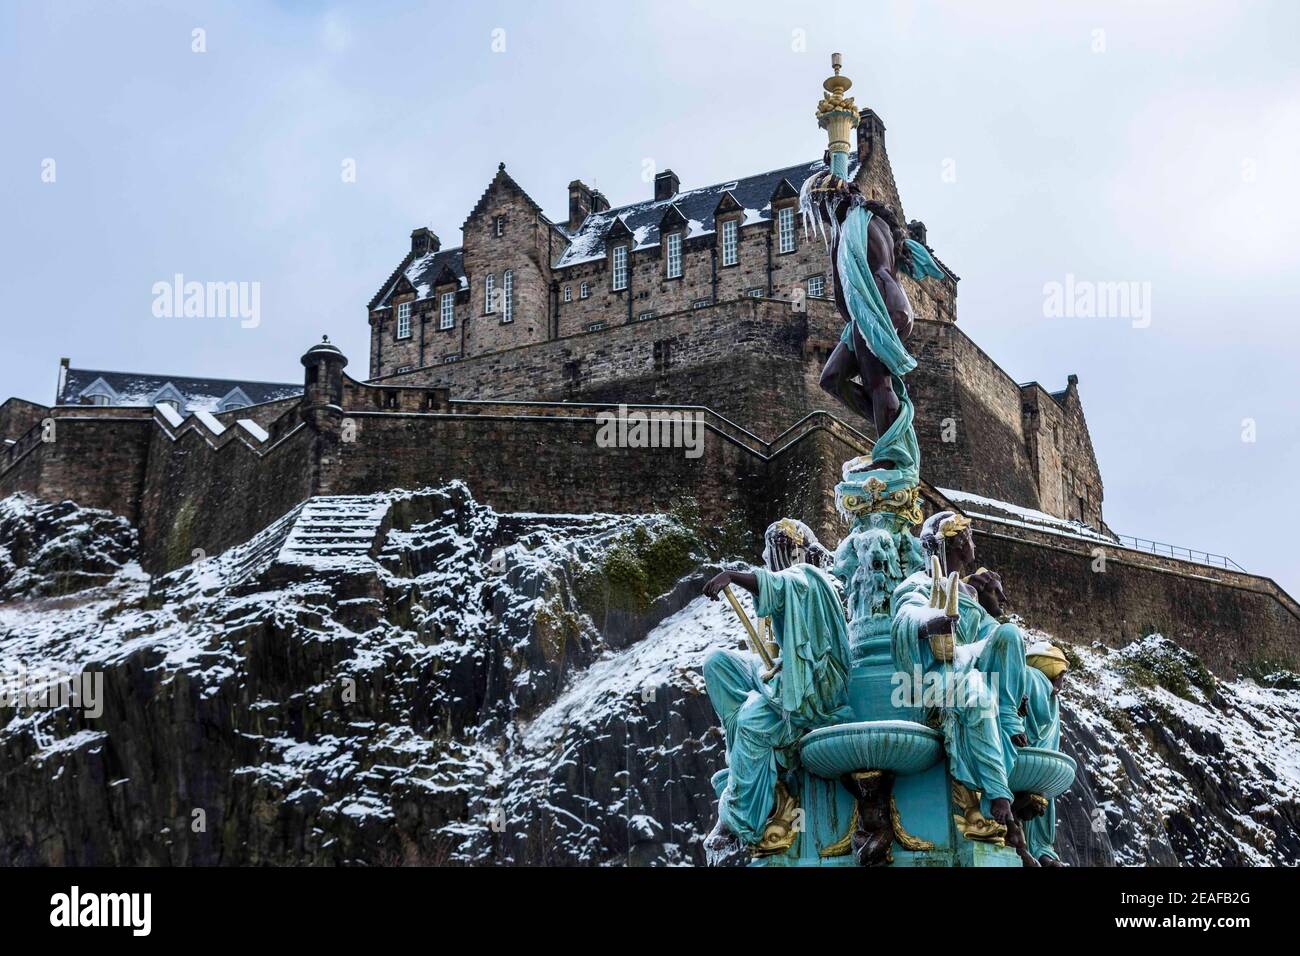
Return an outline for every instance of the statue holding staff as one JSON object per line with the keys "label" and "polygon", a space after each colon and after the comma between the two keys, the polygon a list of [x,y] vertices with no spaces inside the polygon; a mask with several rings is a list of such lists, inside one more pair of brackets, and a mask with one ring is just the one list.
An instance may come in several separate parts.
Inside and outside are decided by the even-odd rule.
{"label": "statue holding staff", "polygon": [[[939,711],[947,753],[959,830],[971,840],[1020,843],[1020,829],[1012,810],[1013,795],[1008,785],[1017,747],[1028,745],[1021,709],[1025,684],[1025,650],[1019,629],[1013,624],[1001,622],[981,605],[981,593],[1000,594],[1000,582],[993,573],[977,568],[968,519],[951,511],[940,511],[925,521],[920,542],[933,570],[913,574],[893,592],[891,638],[895,669],[906,676],[918,671],[928,678],[933,675],[942,691],[938,700],[920,702]],[[991,820],[985,817],[978,802],[981,794],[989,800]],[[966,584],[957,579],[961,574],[969,574]]]}
{"label": "statue holding staff", "polygon": [[833,559],[806,524],[784,518],[766,528],[763,566],[747,571],[722,571],[708,582],[703,593],[715,601],[734,584],[752,593],[758,617],[770,619],[771,635],[779,653],[769,663],[755,654],[719,649],[708,655],[703,668],[707,692],[724,728],[728,764],[726,782],[720,794],[718,822],[705,844],[711,854],[723,854],[741,842],[760,855],[786,851],[797,835],[791,821],[797,803],[785,781],[798,764],[797,743],[806,732],[822,726],[853,720],[847,701],[850,663],[848,638],[838,583],[826,570]]}

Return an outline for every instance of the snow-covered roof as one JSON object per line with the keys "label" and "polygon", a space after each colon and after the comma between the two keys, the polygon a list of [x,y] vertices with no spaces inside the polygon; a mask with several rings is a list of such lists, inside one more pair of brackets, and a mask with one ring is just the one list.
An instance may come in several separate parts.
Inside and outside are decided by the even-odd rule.
{"label": "snow-covered roof", "polygon": [[433,288],[446,269],[455,278],[460,290],[468,287],[463,265],[463,248],[457,247],[432,252],[413,258],[394,272],[381,291],[371,303],[371,308],[386,308],[400,284],[400,279],[404,276],[415,289],[417,300],[428,299],[433,293]]}
{"label": "snow-covered roof", "polygon": [[[687,239],[715,232],[714,213],[723,197],[729,192],[744,213],[743,225],[770,221],[772,213],[771,200],[783,181],[787,181],[796,195],[808,176],[826,169],[819,158],[814,162],[800,164],[700,188],[679,192],[667,199],[643,201],[590,214],[578,228],[569,234],[570,244],[556,264],[557,269],[603,258],[606,250],[605,234],[617,218],[633,233],[634,250],[656,246],[660,243],[659,226],[670,207],[675,206],[687,224]],[[849,175],[855,173],[855,157]]]}
{"label": "snow-covered roof", "polygon": [[220,412],[223,401],[232,404],[256,404],[300,396],[303,390],[302,383],[270,383],[67,368],[62,378],[56,404],[82,404],[84,395],[107,395],[112,406],[148,407],[164,400],[177,400],[183,404],[182,410]]}

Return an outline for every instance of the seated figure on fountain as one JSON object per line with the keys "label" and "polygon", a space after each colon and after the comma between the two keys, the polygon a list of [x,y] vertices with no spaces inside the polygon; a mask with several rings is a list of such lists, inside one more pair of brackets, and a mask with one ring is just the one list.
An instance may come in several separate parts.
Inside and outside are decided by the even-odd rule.
{"label": "seated figure on fountain", "polygon": [[[945,510],[925,520],[920,543],[934,570],[918,572],[901,583],[892,596],[892,649],[894,666],[906,681],[934,692],[911,704],[936,709],[945,741],[959,830],[969,839],[990,842],[1010,842],[1021,851],[1022,835],[1012,810],[1012,795],[1008,783],[1017,747],[1027,745],[1022,714],[1026,670],[1023,638],[1015,624],[999,622],[981,603],[982,592],[1001,593],[995,574],[977,568],[968,518]],[[936,606],[932,597],[936,588],[942,593],[945,574],[956,599]],[[991,820],[983,816],[978,795],[988,798]],[[971,575],[965,584],[955,579],[962,573]]]}
{"label": "seated figure on fountain", "polygon": [[[1050,750],[1059,751],[1061,737],[1059,698],[1069,667],[1068,659],[1060,649],[1046,642],[1037,642],[1027,647],[1026,696],[1025,725],[1029,746]],[[1030,817],[1024,825],[1029,854],[1043,867],[1064,867],[1055,849],[1055,800],[1031,796],[1031,804],[1024,816]]]}
{"label": "seated figure on fountain", "polygon": [[707,583],[704,594],[715,600],[733,583],[754,595],[755,613],[768,619],[780,655],[769,669],[754,654],[722,649],[710,653],[703,666],[707,692],[724,728],[728,768],[719,803],[718,823],[705,845],[710,855],[725,855],[741,842],[758,854],[783,852],[797,836],[790,822],[796,801],[785,782],[797,766],[797,744],[803,735],[816,728],[853,719],[848,702],[849,652],[844,613],[837,583],[826,570],[832,558],[807,525],[787,518],[770,525],[765,533],[764,566],[747,571],[722,571]]}

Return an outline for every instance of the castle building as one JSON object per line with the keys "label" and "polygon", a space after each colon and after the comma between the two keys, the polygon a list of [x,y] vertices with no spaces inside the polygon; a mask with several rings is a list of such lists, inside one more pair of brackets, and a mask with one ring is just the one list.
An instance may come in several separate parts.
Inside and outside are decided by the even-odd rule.
{"label": "castle building", "polygon": [[[446,250],[428,227],[414,230],[408,252],[368,304],[370,336],[369,374],[373,381],[446,387],[455,398],[662,403],[705,406],[769,440],[813,411],[846,412],[817,386],[819,370],[841,334],[824,240],[803,232],[797,202],[804,180],[824,168],[819,160],[684,191],[678,176],[668,169],[655,176],[652,195],[618,208],[579,180],[569,183],[567,219],[552,221],[501,165],[462,225],[463,244]],[[1073,375],[1062,390],[1015,382],[956,326],[957,276],[946,265],[943,281],[922,283],[904,279],[917,321],[909,348],[922,362],[907,381],[917,405],[924,474],[936,485],[978,493],[1101,529],[1103,486]],[[873,110],[862,111],[850,174],[865,194],[894,208],[900,223],[907,221],[885,147],[885,126]],[[912,220],[907,227],[913,239],[927,242],[925,224]],[[722,306],[747,301],[747,312]]]}
{"label": "castle building", "polygon": [[[308,539],[325,548],[357,548],[357,530],[339,517],[358,496],[463,481],[478,501],[504,514],[660,514],[692,500],[703,525],[757,536],[776,518],[797,515],[832,542],[843,529],[832,499],[843,461],[871,452],[870,428],[819,389],[820,370],[842,332],[821,240],[805,237],[794,218],[799,188],[821,164],[811,162],[686,191],[670,171],[657,176],[653,195],[617,208],[580,182],[570,184],[568,217],[554,222],[501,167],[464,222],[462,246],[445,250],[430,229],[416,229],[400,264],[369,304],[370,351],[361,378],[347,375],[348,357],[326,339],[303,353],[301,384],[276,384],[77,369],[64,360],[51,405],[13,397],[0,404],[0,498],[17,493],[111,511],[136,527],[141,567],[158,574],[256,539],[263,555]],[[959,510],[971,518],[981,558],[1013,584],[1017,612],[1066,641],[1124,643],[1158,629],[1224,671],[1292,654],[1300,605],[1273,581],[1216,556],[1122,541],[1102,521],[1102,483],[1074,375],[1058,389],[1014,381],[957,325],[957,276],[946,268],[943,278],[921,284],[902,278],[917,317],[907,346],[920,364],[908,377],[922,453],[920,490],[924,511]],[[688,412],[703,430],[696,455],[675,447],[601,443],[601,420],[620,405],[648,414]],[[865,194],[903,213],[877,115],[864,111],[850,174]],[[1093,573],[1098,548],[1107,555],[1106,573]],[[924,225],[910,222],[912,237],[927,242]]]}

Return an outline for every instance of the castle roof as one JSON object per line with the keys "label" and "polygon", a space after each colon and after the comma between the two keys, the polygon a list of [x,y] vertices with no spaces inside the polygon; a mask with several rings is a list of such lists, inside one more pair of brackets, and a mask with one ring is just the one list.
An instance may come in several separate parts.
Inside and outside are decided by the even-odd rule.
{"label": "castle roof", "polygon": [[643,201],[590,214],[577,229],[569,233],[570,244],[555,265],[560,268],[603,258],[606,252],[606,234],[619,220],[631,232],[636,250],[657,246],[660,241],[660,226],[670,208],[675,207],[686,221],[688,239],[713,233],[715,229],[714,213],[728,196],[744,211],[743,226],[770,220],[772,215],[771,200],[785,182],[797,194],[806,178],[826,168],[820,159],[814,162],[799,164],[726,182],[680,192],[666,199]]}
{"label": "castle roof", "polygon": [[112,406],[149,406],[164,400],[174,400],[185,410],[220,411],[223,403],[250,405],[300,396],[304,390],[301,383],[273,383],[67,368],[61,374],[56,404],[84,404],[83,399],[93,395],[106,396]]}
{"label": "castle roof", "polygon": [[402,280],[406,280],[415,291],[417,299],[428,299],[433,293],[433,289],[442,277],[444,270],[454,277],[460,289],[468,288],[464,270],[462,246],[449,249],[443,249],[417,257],[412,253],[408,253],[399,266],[384,284],[369,304],[370,309],[387,307],[392,296],[404,287]]}

